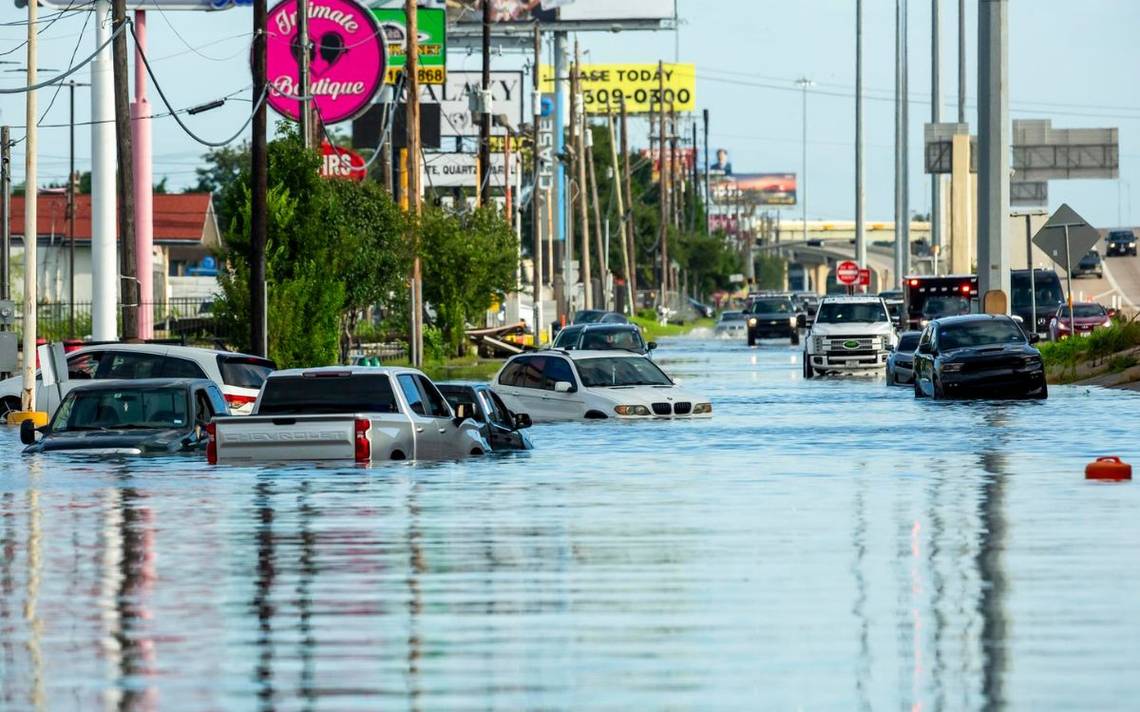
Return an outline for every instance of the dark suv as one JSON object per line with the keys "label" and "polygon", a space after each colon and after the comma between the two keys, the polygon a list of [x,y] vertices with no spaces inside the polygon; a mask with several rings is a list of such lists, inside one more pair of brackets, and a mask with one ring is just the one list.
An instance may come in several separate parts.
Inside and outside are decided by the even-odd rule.
{"label": "dark suv", "polygon": [[747,341],[749,346],[755,345],[756,341],[762,338],[788,338],[793,346],[800,343],[797,316],[801,313],[789,296],[763,296],[755,298],[745,313],[747,324]]}
{"label": "dark suv", "polygon": [[1137,256],[1137,241],[1134,233],[1130,230],[1115,230],[1109,232],[1106,239],[1106,256]]}

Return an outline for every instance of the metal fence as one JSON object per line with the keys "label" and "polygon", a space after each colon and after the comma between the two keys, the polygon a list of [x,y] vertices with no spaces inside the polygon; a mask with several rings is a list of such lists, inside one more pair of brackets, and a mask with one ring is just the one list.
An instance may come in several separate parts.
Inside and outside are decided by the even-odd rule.
{"label": "metal fence", "polygon": [[[212,312],[213,302],[196,298],[187,298],[158,303],[142,303],[138,308],[151,310],[155,339],[169,339],[192,343],[212,343],[218,341],[229,342],[231,336],[216,321]],[[37,337],[48,341],[81,340],[90,338],[92,331],[92,302],[54,302],[37,304]],[[15,332],[23,333],[23,313],[18,313],[13,328]],[[117,328],[121,332],[124,309],[119,308],[116,313]]]}

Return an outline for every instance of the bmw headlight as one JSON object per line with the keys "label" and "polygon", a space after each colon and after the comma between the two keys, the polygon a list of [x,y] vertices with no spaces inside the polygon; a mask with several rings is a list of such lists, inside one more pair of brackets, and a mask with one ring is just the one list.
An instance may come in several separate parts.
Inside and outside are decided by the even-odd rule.
{"label": "bmw headlight", "polygon": [[619,405],[614,407],[615,413],[622,416],[647,416],[651,415],[649,408],[643,405]]}
{"label": "bmw headlight", "polygon": [[956,363],[952,362],[950,363],[943,363],[941,369],[943,373],[956,373],[961,371],[963,367],[963,363]]}
{"label": "bmw headlight", "polygon": [[694,405],[693,411],[692,411],[694,415],[705,414],[711,414],[713,409],[711,403],[698,403]]}

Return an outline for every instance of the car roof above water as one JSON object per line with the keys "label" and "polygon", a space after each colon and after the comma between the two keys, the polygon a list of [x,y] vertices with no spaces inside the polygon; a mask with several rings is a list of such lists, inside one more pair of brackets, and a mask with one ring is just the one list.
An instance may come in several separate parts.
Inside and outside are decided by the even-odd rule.
{"label": "car roof above water", "polygon": [[72,388],[70,392],[84,392],[105,390],[109,391],[118,390],[155,390],[167,388],[182,388],[187,389],[195,385],[206,386],[217,386],[211,379],[178,378],[153,378],[151,379],[128,379],[100,380],[78,385]]}

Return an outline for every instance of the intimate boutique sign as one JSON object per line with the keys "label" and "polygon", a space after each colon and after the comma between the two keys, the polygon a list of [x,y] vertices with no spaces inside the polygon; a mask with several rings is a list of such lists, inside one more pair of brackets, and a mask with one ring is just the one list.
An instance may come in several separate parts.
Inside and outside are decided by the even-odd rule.
{"label": "intimate boutique sign", "polygon": [[[329,124],[350,120],[368,108],[384,81],[386,57],[383,35],[371,11],[351,0],[309,0],[310,72],[309,94],[313,97],[313,106],[321,122]],[[267,72],[270,86],[268,103],[277,112],[292,120],[300,120],[300,99],[303,95],[300,79],[300,47],[298,37],[296,0],[285,0],[274,7],[268,14]]]}

